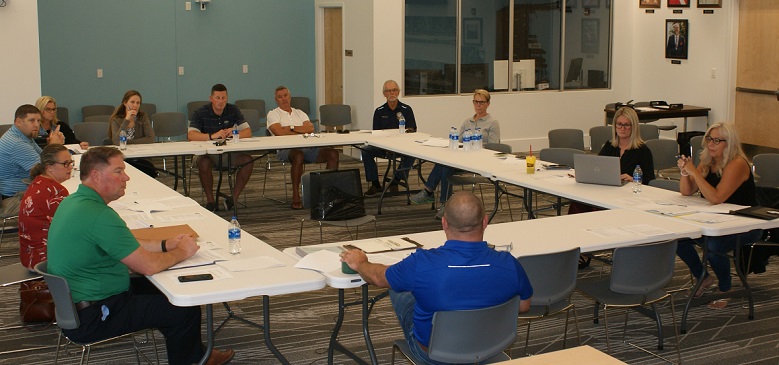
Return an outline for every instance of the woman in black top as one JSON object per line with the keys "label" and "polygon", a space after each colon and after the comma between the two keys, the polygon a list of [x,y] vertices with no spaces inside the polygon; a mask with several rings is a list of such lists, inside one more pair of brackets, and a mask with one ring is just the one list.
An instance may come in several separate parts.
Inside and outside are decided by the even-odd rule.
{"label": "woman in black top", "polygon": [[[726,203],[751,206],[757,205],[755,185],[750,166],[743,151],[734,125],[729,123],[716,123],[709,128],[702,142],[702,150],[700,154],[700,163],[697,167],[693,165],[691,158],[682,157],[677,161],[681,171],[680,188],[682,195],[691,195],[699,191],[702,197],[713,204]],[[728,292],[731,288],[730,260],[723,254],[735,249],[737,242],[749,243],[756,241],[762,234],[762,230],[754,230],[746,233],[715,237],[710,237],[706,240],[708,251],[707,258],[718,280],[718,288],[720,292]],[[703,281],[695,296],[702,296],[706,288],[714,285],[714,280],[704,268],[694,246],[694,240],[683,240],[678,243],[677,254],[689,267],[692,275]],[[709,304],[709,308],[716,309],[726,308],[729,299],[714,300]]]}
{"label": "woman in black top", "polygon": [[620,158],[621,173],[621,180],[632,182],[633,180],[632,174],[636,166],[640,166],[643,173],[642,180],[642,184],[646,185],[655,178],[653,161],[651,152],[644,142],[640,135],[639,119],[635,111],[629,107],[623,107],[615,112],[612,125],[613,129],[612,140],[605,143],[598,155],[605,156],[612,156]]}
{"label": "woman in black top", "polygon": [[35,106],[41,111],[41,126],[38,137],[35,139],[37,144],[42,148],[46,146],[48,137],[59,125],[59,131],[64,135],[64,144],[79,144],[82,149],[86,149],[90,146],[88,142],[82,142],[77,139],[73,131],[68,125],[69,124],[60,121],[57,117],[57,104],[54,98],[47,96],[42,96],[36,101]]}

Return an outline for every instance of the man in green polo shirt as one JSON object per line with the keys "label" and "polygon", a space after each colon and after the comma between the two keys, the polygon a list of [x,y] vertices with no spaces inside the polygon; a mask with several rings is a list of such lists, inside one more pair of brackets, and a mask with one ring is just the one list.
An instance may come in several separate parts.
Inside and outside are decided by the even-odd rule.
{"label": "man in green polo shirt", "polygon": [[[150,328],[157,328],[165,337],[169,364],[191,364],[200,360],[205,352],[201,339],[201,307],[176,307],[144,278],[130,282],[129,270],[144,275],[152,275],[168,268],[193,255],[199,248],[192,236],[182,235],[163,241],[137,241],[120,216],[107,204],[122,197],[130,177],[126,173],[122,153],[117,149],[109,147],[94,147],[83,155],[80,164],[81,183],[77,191],[62,201],[53,218],[48,237],[48,269],[51,273],[65,278],[70,286],[81,324],[76,330],[62,330],[71,340],[90,342]],[[220,351],[214,349],[207,364],[223,364],[229,362],[234,354],[232,350]]]}

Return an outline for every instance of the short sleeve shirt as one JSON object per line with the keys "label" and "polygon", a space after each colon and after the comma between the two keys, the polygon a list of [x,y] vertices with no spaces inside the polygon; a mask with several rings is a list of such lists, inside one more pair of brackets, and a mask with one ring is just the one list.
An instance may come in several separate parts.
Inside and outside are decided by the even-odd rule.
{"label": "short sleeve shirt", "polygon": [[49,230],[48,249],[48,268],[51,273],[65,278],[70,286],[74,302],[100,300],[127,291],[130,283],[128,267],[120,261],[138,249],[140,245],[117,212],[107,205],[96,191],[84,185],[79,185],[78,190],[63,200],[54,216]]}
{"label": "short sleeve shirt", "polygon": [[489,248],[486,242],[470,242],[449,240],[441,247],[429,250],[418,250],[402,261],[389,267],[386,272],[386,277],[391,288],[397,292],[411,291],[416,300],[414,311],[414,334],[417,340],[426,347],[429,343],[433,314],[437,311],[485,308],[503,303],[518,294],[524,301],[532,296],[533,290],[525,272],[517,259],[507,252],[499,252]]}
{"label": "short sleeve shirt", "polygon": [[194,111],[189,126],[189,130],[203,133],[212,134],[226,128],[231,128],[237,124],[240,131],[250,127],[238,107],[232,104],[226,104],[221,116],[214,113],[211,102],[201,107]]}
{"label": "short sleeve shirt", "polygon": [[406,121],[406,128],[417,129],[417,125],[412,108],[408,105],[399,101],[395,109],[390,109],[387,103],[385,103],[374,111],[373,122],[373,130],[398,129],[399,127],[398,113],[402,114]]}
{"label": "short sleeve shirt", "polygon": [[304,122],[309,120],[309,117],[301,109],[291,108],[291,112],[287,112],[278,107],[267,113],[267,122],[268,130],[270,130],[270,126],[277,123],[284,127],[293,126],[297,127],[302,126]]}

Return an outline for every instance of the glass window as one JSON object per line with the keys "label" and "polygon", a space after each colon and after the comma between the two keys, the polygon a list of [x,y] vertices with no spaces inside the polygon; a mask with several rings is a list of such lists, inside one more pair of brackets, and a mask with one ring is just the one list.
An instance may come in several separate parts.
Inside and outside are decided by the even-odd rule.
{"label": "glass window", "polygon": [[[554,89],[607,88],[610,63],[611,25],[611,0],[405,0],[405,93],[409,95],[470,93],[479,88],[495,91],[509,91]],[[566,7],[559,7],[565,1]]]}
{"label": "glass window", "polygon": [[405,27],[405,80],[404,90],[407,95],[452,94],[457,92],[456,70],[457,58],[457,0],[406,0]]}

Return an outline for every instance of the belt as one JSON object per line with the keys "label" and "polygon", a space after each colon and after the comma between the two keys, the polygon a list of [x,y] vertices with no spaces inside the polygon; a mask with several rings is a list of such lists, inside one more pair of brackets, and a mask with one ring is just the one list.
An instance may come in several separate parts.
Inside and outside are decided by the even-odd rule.
{"label": "belt", "polygon": [[82,301],[75,303],[76,310],[82,310],[90,306],[96,302],[86,301]]}

